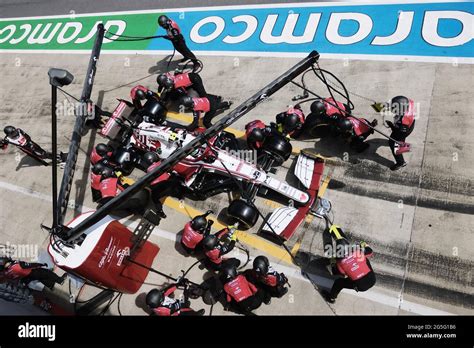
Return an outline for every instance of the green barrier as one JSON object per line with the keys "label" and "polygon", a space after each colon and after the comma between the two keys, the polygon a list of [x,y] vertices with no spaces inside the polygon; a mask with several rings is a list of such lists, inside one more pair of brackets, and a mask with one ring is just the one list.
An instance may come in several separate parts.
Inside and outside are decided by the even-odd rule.
{"label": "green barrier", "polygon": [[[99,23],[104,24],[105,29],[121,35],[138,36],[151,36],[156,34],[158,30],[157,19],[160,13],[141,13],[139,14],[127,14],[100,16],[94,16],[55,18],[47,18],[0,21],[0,49],[27,49],[32,50],[36,49],[47,50],[90,50],[93,46],[95,30]],[[105,39],[103,49],[108,50],[145,50],[150,42],[140,41],[128,42],[112,41]],[[167,45],[164,49],[170,49]]]}

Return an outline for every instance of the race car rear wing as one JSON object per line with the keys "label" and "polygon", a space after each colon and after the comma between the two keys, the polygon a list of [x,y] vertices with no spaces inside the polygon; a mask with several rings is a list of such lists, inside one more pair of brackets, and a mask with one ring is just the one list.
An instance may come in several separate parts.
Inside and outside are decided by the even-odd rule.
{"label": "race car rear wing", "polygon": [[74,243],[77,238],[80,237],[83,231],[98,222],[106,216],[122,202],[128,199],[136,193],[148,185],[157,177],[168,171],[181,160],[190,154],[197,148],[201,146],[214,136],[235,122],[254,108],[259,104],[275,93],[318,61],[319,57],[319,53],[313,50],[309,55],[276,79],[270,83],[217,122],[215,124],[182,148],[177,150],[153,170],[141,178],[133,185],[129,187],[116,197],[105,204],[88,218],[69,230],[65,229],[58,231],[58,235],[67,243]]}

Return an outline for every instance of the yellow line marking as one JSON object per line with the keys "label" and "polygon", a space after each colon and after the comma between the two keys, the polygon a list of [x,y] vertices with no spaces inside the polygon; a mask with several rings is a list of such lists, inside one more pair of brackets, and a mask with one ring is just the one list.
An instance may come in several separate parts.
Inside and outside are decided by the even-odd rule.
{"label": "yellow line marking", "polygon": [[323,182],[320,187],[318,194],[319,197],[323,197],[323,196],[327,189],[329,183],[331,179],[332,172],[330,172],[325,178]]}
{"label": "yellow line marking", "polygon": [[[192,122],[193,118],[192,116],[180,113],[172,112],[169,111],[167,114],[168,117],[172,119],[181,121],[189,124],[190,123]],[[228,128],[225,130],[233,134],[237,137],[239,138],[244,136],[245,132],[231,128]]]}
{"label": "yellow line marking", "polygon": [[283,206],[283,205],[277,202],[267,199],[263,199],[264,204],[265,204],[271,207],[271,208],[275,208],[275,209]]}
{"label": "yellow line marking", "polygon": [[[289,264],[293,264],[292,259],[285,249],[276,245],[266,241],[261,238],[242,231],[236,231],[238,239],[242,242],[249,245],[254,248],[261,250],[272,256]],[[203,212],[188,205],[174,198],[167,197],[163,202],[166,206],[186,215],[191,219],[195,216],[203,214]],[[213,217],[214,222],[213,226],[217,229],[221,229],[227,226],[220,223]]]}
{"label": "yellow line marking", "polygon": [[291,251],[291,253],[294,257],[296,255],[301,246],[302,242],[302,238],[299,238],[293,247]]}

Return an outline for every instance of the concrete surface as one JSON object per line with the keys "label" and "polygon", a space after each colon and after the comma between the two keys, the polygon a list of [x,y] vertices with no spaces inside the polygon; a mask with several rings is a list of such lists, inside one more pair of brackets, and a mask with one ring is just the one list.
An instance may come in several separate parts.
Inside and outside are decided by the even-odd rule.
{"label": "concrete surface", "polygon": [[[409,166],[394,174],[387,169],[393,159],[385,140],[377,134],[371,137],[369,150],[363,154],[355,154],[337,139],[294,141],[294,147],[302,148],[313,147],[332,160],[327,163],[326,174],[331,173],[331,180],[324,196],[332,201],[336,223],[344,227],[354,239],[369,241],[375,251],[373,265],[378,277],[377,286],[364,294],[343,290],[335,305],[328,305],[293,265],[289,264],[278,246],[266,248],[265,240],[255,235],[256,229],[249,231],[259,242],[248,245],[252,257],[262,254],[268,255],[277,268],[288,274],[292,286],[287,296],[259,309],[258,314],[344,315],[349,314],[473,314],[473,263],[474,189],[472,183],[474,171],[473,131],[472,122],[473,102],[470,96],[473,74],[473,66],[424,63],[391,62],[335,61],[321,59],[320,65],[339,76],[350,90],[377,100],[386,100],[401,93],[420,103],[420,115],[415,130],[409,139],[414,149],[406,156]],[[66,90],[74,95],[80,95],[88,59],[86,55],[49,54],[45,55],[25,54],[17,55],[4,53],[1,60],[2,78],[0,82],[0,126],[12,124],[25,130],[42,146],[50,148],[50,98],[47,71],[52,66],[69,69],[77,78]],[[39,166],[10,147],[6,152],[0,152],[0,189],[2,197],[0,213],[1,243],[38,245],[45,249],[49,236],[39,228],[40,223],[50,224],[51,220],[50,185],[50,168]],[[209,92],[219,93],[238,104],[295,63],[297,59],[257,58],[237,58],[237,67],[233,58],[203,57],[204,69],[201,75]],[[164,57],[103,55],[100,61],[92,98],[106,110],[114,110],[117,98],[128,98],[130,88],[137,83],[154,88],[156,74],[164,69]],[[176,276],[195,262],[195,258],[183,256],[176,248],[174,238],[190,217],[170,207],[171,202],[165,208],[168,217],[154,232],[152,239],[162,248],[154,264],[160,271]],[[86,155],[101,138],[90,131],[83,139],[71,198],[73,202],[68,217],[94,207],[90,195]],[[301,93],[293,86],[287,86],[231,127],[240,130],[251,119],[259,118],[269,122],[290,103],[293,95]],[[322,255],[322,223],[317,218],[303,225],[295,236],[287,243],[291,250],[297,241],[299,254]],[[120,303],[122,314],[147,314],[141,307],[139,294],[165,283],[165,278],[150,273],[147,284],[136,295],[124,295]],[[221,195],[203,203],[185,200],[185,204],[202,211],[211,208],[218,212],[228,205],[228,195]],[[74,119],[70,114],[59,117],[59,149],[66,151]],[[376,116],[366,100],[353,96],[356,114],[372,119]],[[295,182],[291,171],[294,156],[277,171],[277,177]],[[258,203],[265,215],[277,206],[260,197]],[[196,281],[203,279],[205,272],[196,267],[189,274],[189,278]],[[86,299],[94,294],[94,289],[85,286],[80,297]],[[323,95],[324,90],[308,77],[308,86]],[[226,314],[220,305],[214,305],[213,314]],[[196,300],[192,303],[194,308],[210,308]],[[65,285],[57,291],[65,297],[68,291]],[[109,311],[117,315],[116,302]]]}

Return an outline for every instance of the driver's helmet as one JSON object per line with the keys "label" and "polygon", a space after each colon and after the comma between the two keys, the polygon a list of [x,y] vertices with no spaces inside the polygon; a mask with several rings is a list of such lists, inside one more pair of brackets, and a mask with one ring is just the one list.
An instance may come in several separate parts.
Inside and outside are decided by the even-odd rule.
{"label": "driver's helmet", "polygon": [[198,158],[203,155],[207,147],[207,144],[205,144],[195,149],[190,155],[191,156],[194,158]]}
{"label": "driver's helmet", "polygon": [[143,107],[139,112],[139,116],[146,117],[153,123],[159,125],[165,121],[166,117],[166,109],[156,98],[151,98],[146,101]]}

